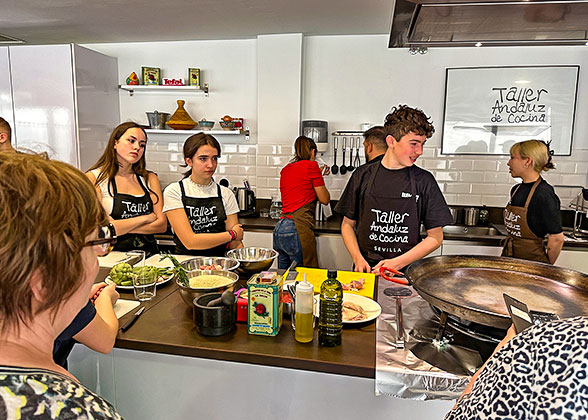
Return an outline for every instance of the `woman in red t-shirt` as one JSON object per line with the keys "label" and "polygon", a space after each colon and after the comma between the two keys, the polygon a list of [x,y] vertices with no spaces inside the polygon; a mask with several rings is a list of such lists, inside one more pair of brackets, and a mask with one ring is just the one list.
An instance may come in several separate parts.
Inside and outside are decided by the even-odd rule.
{"label": "woman in red t-shirt", "polygon": [[323,177],[316,161],[317,146],[313,140],[304,136],[299,136],[295,142],[295,158],[281,170],[280,187],[282,202],[282,218],[278,221],[273,234],[273,247],[278,253],[278,268],[286,268],[295,260],[297,264],[307,267],[318,267],[318,262],[314,232],[314,213],[317,200],[326,205],[330,202],[330,195],[325,185]]}

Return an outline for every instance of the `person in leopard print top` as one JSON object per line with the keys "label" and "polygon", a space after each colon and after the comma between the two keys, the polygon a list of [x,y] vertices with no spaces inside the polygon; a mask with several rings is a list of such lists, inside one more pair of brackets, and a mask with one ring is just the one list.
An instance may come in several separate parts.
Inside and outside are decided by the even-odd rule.
{"label": "person in leopard print top", "polygon": [[588,317],[577,317],[569,319],[555,321],[533,326],[515,336],[512,327],[493,355],[475,375],[456,405],[446,416],[444,420],[501,419],[588,419]]}

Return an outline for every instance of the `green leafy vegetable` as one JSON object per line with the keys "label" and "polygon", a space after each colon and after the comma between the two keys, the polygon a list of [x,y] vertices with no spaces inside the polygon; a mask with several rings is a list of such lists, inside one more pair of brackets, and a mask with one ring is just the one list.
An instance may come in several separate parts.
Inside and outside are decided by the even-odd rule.
{"label": "green leafy vegetable", "polygon": [[113,266],[111,270],[109,275],[111,280],[118,285],[123,285],[128,282],[132,285],[132,278],[133,268],[130,264],[122,262],[124,263],[119,263]]}
{"label": "green leafy vegetable", "polygon": [[169,259],[173,264],[174,268],[170,269],[175,275],[178,281],[185,286],[189,287],[189,282],[186,270],[181,265],[179,261],[175,257],[168,253],[163,253],[160,261],[165,259]]}

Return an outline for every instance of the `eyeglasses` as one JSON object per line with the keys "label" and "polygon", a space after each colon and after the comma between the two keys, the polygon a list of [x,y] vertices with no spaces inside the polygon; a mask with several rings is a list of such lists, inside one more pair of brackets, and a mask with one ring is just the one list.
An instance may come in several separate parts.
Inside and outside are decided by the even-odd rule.
{"label": "eyeglasses", "polygon": [[96,253],[100,256],[105,256],[111,252],[117,240],[116,232],[114,227],[111,223],[107,226],[103,226],[98,228],[98,239],[92,240],[86,242],[85,246],[90,246],[95,247]]}

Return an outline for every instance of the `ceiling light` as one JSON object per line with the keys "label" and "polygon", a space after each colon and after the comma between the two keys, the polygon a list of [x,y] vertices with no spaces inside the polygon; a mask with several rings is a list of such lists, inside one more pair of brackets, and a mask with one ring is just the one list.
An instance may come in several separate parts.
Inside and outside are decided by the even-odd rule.
{"label": "ceiling light", "polygon": [[416,55],[418,51],[417,47],[411,46],[409,49],[409,54],[414,55]]}
{"label": "ceiling light", "polygon": [[418,52],[421,54],[426,54],[428,52],[428,48],[426,47],[419,47]]}
{"label": "ceiling light", "polygon": [[481,47],[482,45],[482,43],[481,42],[477,42],[475,45],[475,47]]}

